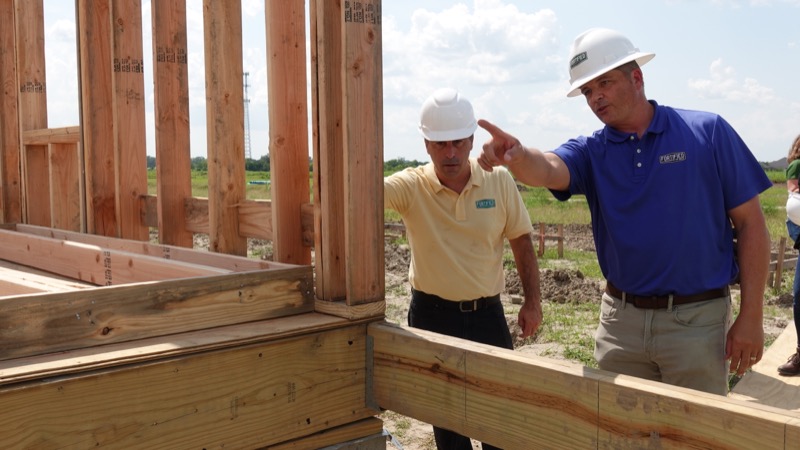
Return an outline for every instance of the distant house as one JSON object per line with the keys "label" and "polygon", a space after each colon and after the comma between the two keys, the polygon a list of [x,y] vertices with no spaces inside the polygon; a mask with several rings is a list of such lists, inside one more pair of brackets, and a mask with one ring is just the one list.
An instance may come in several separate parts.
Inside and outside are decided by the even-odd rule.
{"label": "distant house", "polygon": [[779,160],[767,163],[761,162],[762,167],[766,170],[785,170],[788,165],[786,156]]}

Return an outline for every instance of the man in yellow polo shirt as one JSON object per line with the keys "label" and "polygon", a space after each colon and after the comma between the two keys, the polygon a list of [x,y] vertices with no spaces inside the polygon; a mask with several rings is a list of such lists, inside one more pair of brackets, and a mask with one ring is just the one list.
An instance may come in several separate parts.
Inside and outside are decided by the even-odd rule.
{"label": "man in yellow polo shirt", "polygon": [[[500,167],[488,173],[469,157],[477,124],[471,103],[454,89],[439,89],[423,103],[419,127],[431,162],[423,166],[403,170],[384,179],[385,207],[398,211],[405,224],[411,251],[409,274],[412,296],[408,319],[410,326],[513,350],[513,344],[500,299],[505,283],[502,263],[504,239],[508,239],[523,287],[525,300],[517,318],[524,338],[536,333],[542,319],[538,265],[531,238],[531,220],[510,174]],[[434,426],[434,434],[438,450],[472,449],[469,438]],[[484,443],[483,450],[497,448]]]}

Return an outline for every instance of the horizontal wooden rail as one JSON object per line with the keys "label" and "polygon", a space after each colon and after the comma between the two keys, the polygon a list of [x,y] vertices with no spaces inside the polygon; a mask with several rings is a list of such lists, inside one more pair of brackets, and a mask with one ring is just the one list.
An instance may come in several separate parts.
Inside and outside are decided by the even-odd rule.
{"label": "horizontal wooden rail", "polygon": [[197,251],[185,248],[161,244],[153,244],[146,242],[81,233],[23,224],[8,224],[0,227],[22,233],[20,238],[24,239],[26,234],[88,244],[110,249],[160,258],[168,260],[208,266],[239,272],[246,271],[297,267],[293,265],[257,259],[240,257],[217,252]]}
{"label": "horizontal wooden rail", "polygon": [[178,261],[168,261],[162,258],[106,248],[100,246],[33,235],[22,235],[12,231],[0,230],[0,259],[37,268],[66,277],[102,286],[180,278],[208,276],[229,273],[231,270],[197,264]]}
{"label": "horizontal wooden rail", "polygon": [[[236,206],[239,216],[239,234],[244,237],[269,240],[273,240],[272,217],[272,205],[270,200],[248,200]],[[199,197],[193,197],[185,200],[186,216],[186,229],[191,232],[208,234],[210,229],[208,220],[208,199]],[[313,204],[308,203],[301,206],[301,222],[304,246],[313,247],[314,243],[314,217]],[[157,197],[153,195],[147,195],[144,199],[144,206],[143,219],[146,225],[154,228],[158,228]]]}
{"label": "horizontal wooden rail", "polygon": [[367,327],[372,345],[372,382],[369,400],[380,407],[505,448],[629,448],[800,449],[800,417],[799,413],[589,368],[573,363],[542,358],[385,322],[374,322]]}
{"label": "horizontal wooden rail", "polygon": [[161,281],[157,283],[139,283],[67,292],[36,294],[3,298],[0,310],[0,359],[6,359],[104,345],[252,321],[310,312],[313,308],[311,268],[299,266],[293,269],[236,273]]}
{"label": "horizontal wooden rail", "polygon": [[45,145],[57,143],[72,144],[77,143],[81,141],[81,130],[79,126],[71,126],[69,127],[29,130],[23,132],[22,137],[23,145]]}
{"label": "horizontal wooden rail", "polygon": [[[162,347],[175,355],[154,361],[52,378],[42,382],[18,383],[0,388],[4,408],[0,412],[0,433],[4,448],[120,448],[128,450],[163,448],[237,448],[242,449],[269,448],[287,441],[300,440],[300,445],[288,445],[282,448],[322,448],[323,434],[314,440],[302,441],[304,437],[375,416],[379,412],[366,406],[365,377],[366,333],[364,324],[347,325],[321,331],[303,330],[303,321],[295,321],[293,325],[281,319],[272,324],[243,324],[223,330],[211,330],[191,336],[175,335],[176,345],[192,345],[191,337],[203,339],[202,345],[222,348],[183,355],[180,349],[171,349],[168,336],[161,339]],[[274,333],[284,327],[287,337],[276,340],[266,340],[263,332]],[[238,339],[236,332],[246,339],[253,339],[255,343],[234,345]],[[338,436],[343,439],[355,439],[353,431]],[[135,353],[138,347],[132,347],[128,353]]]}

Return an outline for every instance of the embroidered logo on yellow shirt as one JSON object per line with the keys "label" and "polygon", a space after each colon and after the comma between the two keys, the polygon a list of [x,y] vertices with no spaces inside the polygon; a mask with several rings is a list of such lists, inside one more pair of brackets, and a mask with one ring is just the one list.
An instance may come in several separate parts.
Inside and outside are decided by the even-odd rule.
{"label": "embroidered logo on yellow shirt", "polygon": [[496,203],[494,199],[484,199],[480,200],[476,200],[476,208],[481,209],[485,209],[494,208],[496,207]]}

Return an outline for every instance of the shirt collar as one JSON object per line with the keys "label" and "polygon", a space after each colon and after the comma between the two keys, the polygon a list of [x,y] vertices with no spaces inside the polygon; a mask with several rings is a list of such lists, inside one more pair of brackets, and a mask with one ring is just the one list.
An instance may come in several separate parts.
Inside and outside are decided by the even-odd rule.
{"label": "shirt collar", "polygon": [[[481,186],[485,180],[486,174],[480,167],[476,159],[469,158],[470,170],[471,174],[467,186]],[[444,188],[440,181],[436,175],[434,166],[432,162],[430,162],[423,167],[423,173],[437,193]]]}
{"label": "shirt collar", "polygon": [[[659,134],[663,132],[666,127],[666,123],[667,117],[654,99],[648,101],[654,106],[654,116],[645,133],[650,133]],[[603,133],[606,139],[613,142],[618,143],[622,142],[628,139],[631,133],[624,133],[612,128],[608,126],[604,126]]]}

